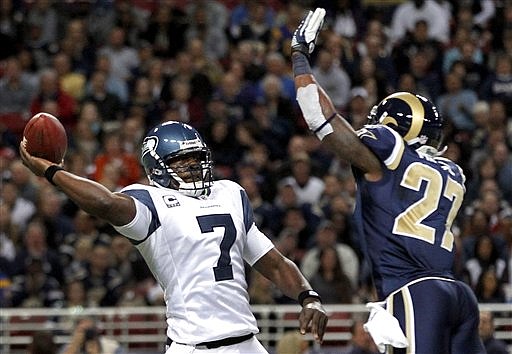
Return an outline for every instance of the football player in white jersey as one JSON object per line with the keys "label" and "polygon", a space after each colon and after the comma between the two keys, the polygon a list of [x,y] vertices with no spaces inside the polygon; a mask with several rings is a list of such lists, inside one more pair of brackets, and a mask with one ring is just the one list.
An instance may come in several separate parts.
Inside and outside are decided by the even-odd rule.
{"label": "football player in white jersey", "polygon": [[244,261],[275,283],[284,294],[299,301],[302,307],[299,319],[300,331],[304,334],[310,330],[317,343],[322,341],[328,319],[319,298],[293,262],[283,256],[265,235],[259,231],[253,220],[253,212],[245,191],[239,184],[226,180],[212,181],[212,165],[210,151],[197,131],[189,125],[174,121],[161,124],[152,129],[144,139],[141,157],[150,185],[136,184],[125,187],[121,192],[112,192],[100,184],[65,171],[61,166],[29,154],[22,143],[19,150],[23,161],[36,176],[44,176],[62,191],[82,209],[109,222],[139,250],[164,291],[167,320],[167,354],[206,351],[213,353],[268,353],[255,336],[258,331],[256,320],[251,311],[244,268]]}

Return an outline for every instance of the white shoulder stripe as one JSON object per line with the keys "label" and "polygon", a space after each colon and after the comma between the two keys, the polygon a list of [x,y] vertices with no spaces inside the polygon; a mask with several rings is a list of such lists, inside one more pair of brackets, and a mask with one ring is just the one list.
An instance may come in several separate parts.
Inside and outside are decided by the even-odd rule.
{"label": "white shoulder stripe", "polygon": [[386,129],[392,133],[395,139],[395,142],[394,147],[390,155],[384,162],[384,163],[389,169],[393,170],[397,168],[403,154],[405,145],[404,141],[400,135],[395,131],[387,126],[383,125]]}

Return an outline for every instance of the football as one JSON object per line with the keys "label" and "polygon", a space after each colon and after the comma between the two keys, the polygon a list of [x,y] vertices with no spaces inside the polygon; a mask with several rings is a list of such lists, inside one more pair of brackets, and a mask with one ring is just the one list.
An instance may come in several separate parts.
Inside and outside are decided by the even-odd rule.
{"label": "football", "polygon": [[27,150],[31,155],[45,159],[55,163],[60,164],[64,158],[67,148],[67,135],[65,129],[59,120],[54,116],[48,113],[41,112],[33,116],[26,125],[23,132],[23,139]]}

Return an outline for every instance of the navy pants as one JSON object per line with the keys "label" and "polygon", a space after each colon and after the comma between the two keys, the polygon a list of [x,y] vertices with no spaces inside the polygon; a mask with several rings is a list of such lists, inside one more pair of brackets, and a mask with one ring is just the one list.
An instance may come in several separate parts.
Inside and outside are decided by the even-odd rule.
{"label": "navy pants", "polygon": [[409,341],[409,347],[403,349],[393,348],[386,353],[401,354],[486,354],[478,333],[479,313],[477,301],[471,289],[465,283],[458,281],[446,280],[438,278],[426,278],[426,279],[408,284],[388,297],[386,307],[398,320],[402,329]]}

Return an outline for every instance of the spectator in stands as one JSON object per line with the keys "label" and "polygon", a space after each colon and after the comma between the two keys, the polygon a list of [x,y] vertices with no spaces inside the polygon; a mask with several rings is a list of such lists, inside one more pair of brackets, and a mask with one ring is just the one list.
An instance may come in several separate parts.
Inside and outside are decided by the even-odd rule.
{"label": "spectator in stands", "polygon": [[477,163],[476,169],[469,179],[467,183],[467,193],[468,199],[466,203],[475,200],[478,196],[480,187],[484,181],[489,180],[496,180],[497,174],[497,167],[492,156],[482,156],[480,160]]}
{"label": "spectator in stands", "polygon": [[327,16],[332,18],[333,25],[332,25],[334,33],[345,38],[352,39],[356,38],[362,26],[363,19],[361,15],[361,4],[351,2],[349,1],[343,0],[334,2],[331,9],[327,8]]}
{"label": "spectator in stands", "polygon": [[262,96],[257,99],[252,105],[252,107],[265,106],[268,117],[275,126],[274,130],[281,135],[282,145],[288,142],[293,131],[293,126],[289,123],[298,119],[299,115],[295,105],[290,98],[283,96],[283,89],[281,80],[275,74],[267,74],[261,79]]}
{"label": "spectator in stands", "polygon": [[391,22],[391,34],[393,42],[396,43],[404,38],[408,32],[412,31],[418,20],[425,19],[428,23],[428,36],[444,44],[449,43],[451,14],[441,7],[436,1],[414,0],[408,0],[397,6],[393,12]]}
{"label": "spectator in stands", "polygon": [[14,276],[11,290],[12,294],[12,307],[61,307],[64,299],[64,295],[58,280],[54,278],[44,270],[47,264],[43,259],[30,256],[25,258],[22,270],[18,275]]}
{"label": "spectator in stands", "polygon": [[372,339],[370,335],[366,331],[363,326],[365,321],[356,318],[350,328],[351,337],[348,346],[342,350],[341,354],[375,354],[379,353],[379,352]]}
{"label": "spectator in stands", "polygon": [[[141,175],[141,173],[139,162],[136,156],[125,151],[121,144],[120,133],[115,131],[105,135],[103,141],[103,152],[98,154],[94,162],[95,168],[93,178],[97,181],[108,180],[109,184],[114,190],[127,185],[138,181]],[[107,174],[109,168],[113,169],[114,174]]]}
{"label": "spectator in stands", "polygon": [[480,93],[482,98],[488,100],[498,99],[503,102],[507,110],[507,114],[509,117],[512,113],[512,109],[510,107],[512,104],[512,59],[510,54],[500,54],[496,59],[494,66],[494,68],[488,78],[481,87]]}
{"label": "spectator in stands", "polygon": [[494,317],[491,311],[480,311],[479,332],[485,347],[487,354],[505,354],[509,353],[506,343],[503,341],[495,338],[495,330]]}
{"label": "spectator in stands", "polygon": [[32,340],[28,347],[28,354],[58,354],[57,347],[53,334],[49,331],[40,330],[33,333],[32,336]]}
{"label": "spectator in stands", "polygon": [[333,246],[328,246],[321,249],[317,255],[318,259],[318,268],[316,273],[309,279],[311,284],[321,296],[324,303],[330,303],[337,304],[341,303],[348,304],[353,303],[355,292],[350,279],[344,270],[342,261],[340,259],[337,248]]}
{"label": "spectator in stands", "polygon": [[9,208],[11,217],[10,218],[10,223],[16,230],[21,231],[24,229],[28,222],[36,212],[36,206],[33,202],[22,197],[19,189],[17,185],[10,181],[2,181],[2,189],[0,193],[0,203],[5,204]]}
{"label": "spectator in stands", "polygon": [[130,286],[134,284],[141,283],[152,276],[143,258],[133,245],[124,237],[118,234],[112,236],[111,247],[113,254],[111,265],[119,272],[124,286]]}
{"label": "spectator in stands", "polygon": [[478,280],[474,291],[477,299],[479,303],[505,303],[505,294],[503,288],[503,282],[498,278],[496,273],[494,269],[490,268],[483,271]]}
{"label": "spectator in stands", "polygon": [[449,46],[445,49],[443,57],[443,74],[452,71],[453,64],[459,61],[464,57],[464,61],[478,64],[482,64],[484,62],[482,50],[474,43],[470,43],[476,40],[472,37],[470,29],[463,27],[456,27],[453,37]]}
{"label": "spectator in stands", "polygon": [[46,184],[41,187],[37,204],[37,212],[34,217],[43,222],[47,232],[47,236],[46,241],[50,249],[57,250],[64,238],[64,236],[74,231],[74,227],[71,218],[64,213],[64,208],[65,197],[58,191],[47,184]]}
{"label": "spectator in stands", "polygon": [[364,87],[360,86],[355,86],[350,91],[350,97],[345,111],[347,112],[346,114],[347,118],[354,129],[358,129],[362,128],[364,124],[366,124],[367,119],[370,109],[368,97],[368,91]]}
{"label": "spectator in stands", "polygon": [[[180,80],[188,82],[190,88],[191,96],[195,98],[199,103],[204,104],[209,101],[214,91],[213,83],[218,84],[221,74],[216,72],[220,70],[217,66],[218,64],[214,59],[210,59],[204,52],[204,42],[198,39],[194,39],[189,44],[186,51],[180,52],[176,57],[174,69],[168,84],[169,85],[174,81]],[[161,98],[165,103],[172,98],[170,89],[166,86],[163,90]],[[212,68],[209,67],[211,64]]]}
{"label": "spectator in stands", "polygon": [[[397,82],[397,71],[393,64],[393,60],[391,56],[391,53],[386,50],[385,39],[380,35],[367,32],[357,48],[360,59],[359,58],[360,65],[363,65],[363,58],[370,58],[375,67],[374,74],[379,85],[379,97],[393,92]],[[368,65],[368,63],[364,63],[364,65]]]}
{"label": "spectator in stands", "polygon": [[[105,124],[110,123],[119,123],[124,105],[123,100],[127,101],[128,95],[126,83],[109,78],[105,72],[101,70],[96,70],[92,75],[88,83],[86,92],[83,102],[91,102],[96,104],[99,115],[100,121]],[[109,88],[109,86],[114,86],[116,87]],[[104,60],[100,58],[99,61]],[[121,97],[125,95],[127,97]]]}
{"label": "spectator in stands", "polygon": [[244,40],[252,40],[259,41],[268,46],[272,37],[272,23],[268,22],[267,18],[269,6],[263,1],[250,1],[246,4],[247,11],[247,15],[245,19],[239,23],[229,25],[229,38],[231,42],[235,44]]}
{"label": "spectator in stands", "polygon": [[13,265],[13,273],[17,275],[21,275],[25,274],[27,264],[31,263],[33,259],[38,260],[42,266],[42,270],[45,274],[61,283],[63,280],[63,271],[58,254],[54,248],[50,248],[47,243],[47,237],[48,231],[45,226],[41,221],[36,219],[28,223],[24,232],[23,246],[18,249]]}
{"label": "spectator in stands", "polygon": [[291,174],[283,178],[278,184],[292,186],[297,196],[298,205],[307,204],[314,206],[318,204],[325,187],[324,182],[318,177],[313,175],[310,157],[305,153],[299,153],[290,157],[291,163]]}
{"label": "spectator in stands", "polygon": [[80,320],[74,328],[70,342],[62,347],[59,354],[95,354],[99,353],[104,354],[121,354],[126,353],[126,350],[116,341],[101,334],[99,329],[93,320],[86,318]]}
{"label": "spectator in stands", "polygon": [[[472,214],[467,216],[462,227],[462,252],[461,256],[464,263],[468,260],[475,257],[475,246],[476,242],[481,235],[487,235],[491,234],[491,230],[489,221],[489,217],[480,209],[476,209]],[[499,243],[499,237],[494,240],[498,243],[498,248],[502,248],[503,245]]]}
{"label": "spectator in stands", "polygon": [[[156,89],[158,93],[155,96],[153,90],[155,88],[150,80],[147,76],[140,76],[135,78],[133,84],[133,88],[131,92],[129,102],[127,105],[128,112],[133,112],[134,109],[141,110],[144,117],[152,117],[152,119],[159,119],[162,115],[162,109],[165,105],[160,100],[160,93],[157,87]],[[115,125],[117,129],[121,128],[121,122],[117,121]],[[178,105],[175,98],[171,103]],[[174,86],[173,82],[173,93],[175,93]],[[182,94],[187,94],[184,90]],[[187,113],[188,116],[188,109],[186,109]],[[181,106],[179,110],[183,109]],[[159,88],[162,89],[163,85]],[[155,65],[157,68],[158,64]]]}
{"label": "spectator in stands", "polygon": [[276,303],[274,295],[277,289],[273,286],[273,283],[266,278],[260,273],[256,271],[251,271],[250,274],[249,288],[248,290],[250,298],[250,304],[256,304],[267,305]]}
{"label": "spectator in stands", "polygon": [[359,86],[365,88],[368,94],[368,101],[370,106],[372,106],[378,102],[378,98],[384,95],[385,96],[387,91],[389,88],[389,84],[386,80],[386,75],[382,72],[377,70],[374,60],[368,56],[362,56],[355,61],[354,66],[354,71],[352,81],[355,86]]}
{"label": "spectator in stands", "polygon": [[13,1],[5,1],[0,8],[0,15],[3,25],[0,31],[0,47],[3,49],[0,54],[0,60],[3,60],[11,56],[15,55],[18,49],[17,44],[22,43],[26,23],[23,9],[18,7]]}
{"label": "spectator in stands", "polygon": [[140,147],[142,143],[146,129],[145,123],[141,117],[135,114],[132,114],[125,119],[123,124],[123,128],[121,131],[121,143],[122,147],[127,153],[136,154]]}
{"label": "spectator in stands", "polygon": [[122,287],[122,279],[118,271],[111,266],[111,260],[110,256],[112,251],[110,245],[99,242],[93,245],[88,261],[84,264],[82,268],[77,269],[76,273],[71,275],[71,279],[80,280],[84,285],[87,295],[87,303],[91,306],[115,306],[120,298]]}
{"label": "spectator in stands", "polygon": [[349,101],[350,97],[351,80],[346,71],[336,63],[332,53],[326,50],[319,50],[315,66],[312,69],[317,80],[326,90],[330,97],[333,97],[333,104],[339,109],[344,109]]}
{"label": "spectator in stands", "polygon": [[110,72],[113,77],[119,80],[128,81],[131,77],[132,69],[136,67],[139,63],[137,53],[135,49],[126,45],[126,31],[119,27],[114,27],[109,34],[109,39],[106,45],[99,49],[99,55],[105,55],[109,60],[111,64]]}
{"label": "spectator in stands", "polygon": [[9,118],[13,120],[16,119],[21,122],[29,118],[29,108],[36,90],[32,82],[23,72],[18,58],[12,57],[5,61],[4,66],[5,64],[4,72],[0,80],[0,115],[16,115]]}
{"label": "spectator in stands", "polygon": [[14,260],[16,255],[16,249],[15,244],[18,240],[17,230],[14,226],[11,221],[11,209],[8,204],[0,201],[0,258],[4,260],[2,264],[4,269],[2,269],[5,274],[11,274],[11,264]]}
{"label": "spectator in stands", "polygon": [[419,19],[414,25],[413,30],[406,34],[406,36],[393,48],[392,55],[394,61],[394,65],[399,73],[403,74],[408,72],[410,68],[410,60],[412,56],[420,52],[424,54],[427,58],[426,59],[431,65],[433,70],[439,75],[442,71],[443,47],[439,41],[429,36],[429,23],[424,19]]}
{"label": "spectator in stands", "polygon": [[255,175],[250,175],[237,178],[240,184],[246,191],[254,211],[254,221],[260,230],[270,237],[275,236],[272,231],[271,225],[276,222],[272,219],[273,212],[273,208],[272,204],[265,200],[263,198],[261,194],[262,184],[258,181],[259,177]]}
{"label": "spectator in stands", "polygon": [[505,248],[506,252],[505,258],[509,271],[509,276],[504,285],[504,289],[505,297],[506,302],[511,303],[512,301],[512,215],[504,217],[501,221],[501,225],[503,234],[506,244]]}
{"label": "spectator in stands", "polygon": [[53,57],[53,67],[56,71],[59,79],[59,84],[62,90],[73,97],[77,101],[81,100],[85,92],[86,76],[82,73],[73,70],[72,66],[71,59],[67,53],[60,52]]}
{"label": "spectator in stands", "polygon": [[482,85],[487,80],[489,71],[482,61],[477,61],[475,54],[478,50],[477,44],[472,41],[468,41],[461,46],[461,57],[452,63],[450,71],[456,71],[463,79],[463,84],[464,88],[473,90],[477,93],[481,93]]}
{"label": "spectator in stands", "polygon": [[497,249],[496,245],[491,237],[485,234],[479,236],[475,244],[475,255],[466,262],[465,265],[466,282],[475,290],[481,276],[486,270],[490,269],[495,272],[499,288],[505,282],[508,276],[508,270],[506,262],[500,255],[500,250]]}
{"label": "spectator in stands", "polygon": [[[288,258],[297,265],[300,265],[303,255],[303,250],[298,248],[298,244],[300,235],[299,234],[300,230],[296,228],[285,227],[280,230],[275,239],[275,243],[276,247],[284,256]],[[280,303],[291,303],[290,300],[283,296],[283,297],[276,298],[276,301]]]}
{"label": "spectator in stands", "polygon": [[37,202],[38,194],[38,187],[28,169],[23,164],[20,159],[14,159],[9,165],[9,177],[10,181],[16,185],[21,196],[26,199],[34,203]]}
{"label": "spectator in stands", "polygon": [[309,344],[299,332],[293,331],[288,331],[283,334],[277,342],[275,354],[307,354],[309,351]]}
{"label": "spectator in stands", "polygon": [[87,164],[92,164],[95,158],[99,152],[101,147],[100,137],[103,129],[103,122],[102,117],[99,113],[97,104],[91,101],[82,103],[77,123],[73,131],[68,132],[70,143],[69,149],[76,153],[80,154],[86,158]]}
{"label": "spectator in stands", "polygon": [[58,36],[58,27],[60,18],[51,1],[41,0],[36,0],[27,14],[27,22],[34,26],[38,27],[41,33],[39,37],[40,44],[38,43],[39,47],[51,46],[56,44]]}
{"label": "spectator in stands", "polygon": [[141,38],[149,42],[153,47],[155,56],[162,58],[173,58],[184,48],[185,44],[184,34],[188,27],[185,13],[177,6],[172,2],[161,4],[155,8],[152,15],[150,16],[148,25],[145,31],[141,34]]}
{"label": "spectator in stands", "polygon": [[452,124],[457,131],[463,131],[468,133],[475,128],[475,124],[472,118],[472,114],[474,107],[478,100],[478,98],[475,92],[471,90],[462,88],[462,78],[456,73],[450,72],[445,77],[445,86],[446,92],[438,97],[437,104],[441,115],[445,117],[446,121]]}
{"label": "spectator in stands", "polygon": [[88,307],[87,299],[84,284],[79,280],[72,279],[65,284],[64,291],[64,302],[63,307],[71,309],[79,310]]}
{"label": "spectator in stands", "polygon": [[275,75],[279,78],[282,84],[282,89],[281,91],[283,96],[291,100],[294,102],[296,94],[293,79],[288,70],[287,63],[284,57],[281,53],[273,51],[267,54],[265,58],[265,65],[267,73]]}
{"label": "spectator in stands", "polygon": [[277,48],[286,58],[290,57],[290,44],[293,33],[301,21],[303,17],[305,9],[304,4],[300,1],[295,0],[288,2],[283,12],[283,19],[281,23],[276,21],[271,48]]}
{"label": "spectator in stands", "polygon": [[434,67],[430,57],[427,52],[423,50],[419,50],[419,51],[410,55],[409,60],[409,72],[414,78],[416,87],[414,92],[423,93],[427,97],[433,100],[437,99],[442,91],[442,80],[438,70]]}
{"label": "spectator in stands", "polygon": [[512,202],[512,152],[509,146],[505,142],[501,141],[495,144],[492,148],[491,152],[493,161],[497,171],[496,179],[502,193],[502,198]]}
{"label": "spectator in stands", "polygon": [[55,115],[57,116],[66,129],[72,130],[76,122],[75,114],[77,110],[77,104],[75,99],[60,88],[58,73],[54,69],[46,68],[40,72],[39,87],[36,95],[33,99],[30,105],[30,114],[33,115],[42,111],[46,102],[53,101],[57,104],[57,111]]}
{"label": "spectator in stands", "polygon": [[63,239],[58,248],[61,261],[67,273],[74,268],[74,263],[81,265],[88,257],[88,250],[94,243],[105,243],[107,244],[111,242],[111,236],[100,231],[100,224],[97,218],[81,210],[77,210],[73,218],[73,232],[65,234]]}
{"label": "spectator in stands", "polygon": [[325,215],[329,215],[330,208],[331,204],[335,197],[341,194],[343,186],[342,187],[341,178],[334,174],[328,174],[323,177],[325,187],[322,193],[321,197],[317,205],[321,208]]}
{"label": "spectator in stands", "polygon": [[324,220],[318,227],[315,233],[314,246],[309,248],[302,259],[301,270],[307,279],[312,279],[314,275],[318,272],[320,265],[320,254],[324,249],[331,248],[335,248],[338,253],[338,258],[340,263],[340,267],[349,279],[351,289],[356,289],[358,285],[359,265],[359,261],[356,254],[352,248],[347,245],[337,241],[337,235],[335,225],[330,220]]}
{"label": "spectator in stands", "polygon": [[[179,115],[179,121],[188,123],[200,129],[202,129],[205,123],[203,119],[204,117],[204,112],[205,108],[204,103],[199,97],[193,96],[192,91],[191,81],[178,76],[173,78],[170,84],[170,100],[168,103],[169,107],[172,107],[178,111]],[[147,115],[151,117],[151,114]]]}
{"label": "spectator in stands", "polygon": [[205,51],[207,56],[216,59],[221,59],[227,54],[228,48],[228,42],[227,35],[225,31],[228,19],[228,15],[225,6],[216,0],[207,0],[209,1],[200,0],[186,6],[186,12],[191,20],[188,27],[185,32],[185,42],[189,41],[195,38],[200,38],[205,43]]}
{"label": "spectator in stands", "polygon": [[73,71],[83,74],[87,77],[91,74],[96,56],[95,50],[87,30],[87,25],[84,19],[80,18],[74,18],[69,20],[64,31],[63,37],[60,41],[59,46],[60,51],[69,56]]}
{"label": "spectator in stands", "polygon": [[[247,147],[250,152],[253,146],[262,145],[261,147],[265,149],[265,153],[269,155],[268,157],[271,161],[286,159],[286,146],[291,137],[293,126],[290,119],[295,119],[295,113],[292,109],[289,101],[284,103],[285,109],[281,103],[279,96],[273,104],[267,104],[267,100],[263,98],[259,98],[252,106],[250,110],[250,116],[249,121],[259,143]],[[270,78],[270,86],[276,86],[277,82]],[[289,110],[289,116],[285,113]]]}

